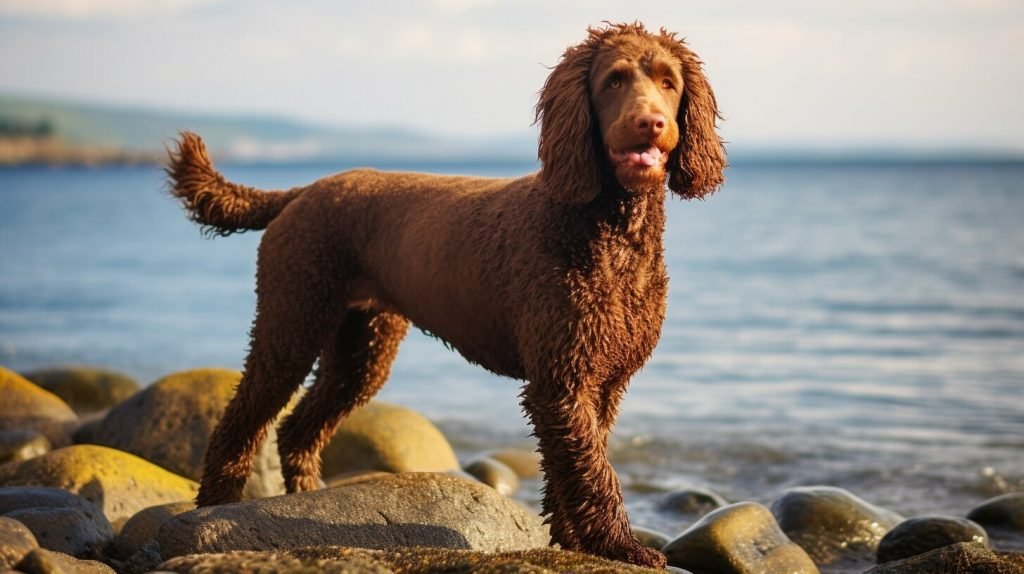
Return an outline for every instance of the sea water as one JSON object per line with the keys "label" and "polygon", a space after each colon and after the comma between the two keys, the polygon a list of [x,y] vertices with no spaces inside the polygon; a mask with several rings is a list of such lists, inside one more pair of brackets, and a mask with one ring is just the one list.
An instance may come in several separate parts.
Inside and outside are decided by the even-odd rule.
{"label": "sea water", "polygon": [[[769,501],[785,487],[815,484],[836,485],[905,514],[962,513],[985,498],[1024,487],[1024,164],[797,164],[742,164],[729,170],[725,188],[703,201],[669,200],[665,247],[671,282],[664,336],[648,364],[631,382],[610,448],[634,522],[675,534],[693,518],[658,512],[657,501],[668,491],[695,486],[711,488],[731,500]],[[259,232],[206,240],[165,192],[161,170],[144,167],[80,169],[21,168],[0,170],[0,363],[17,371],[64,364],[98,365],[123,371],[146,383],[172,371],[203,366],[242,367],[254,305],[254,271]],[[403,343],[390,380],[379,398],[413,407],[439,423],[463,457],[496,445],[533,446],[517,400],[521,382],[491,376],[425,335],[414,331]],[[346,166],[227,166],[228,178],[262,188],[289,188],[340,170]],[[534,166],[395,165],[395,169],[504,176],[526,173]],[[535,483],[520,496],[536,503]]]}

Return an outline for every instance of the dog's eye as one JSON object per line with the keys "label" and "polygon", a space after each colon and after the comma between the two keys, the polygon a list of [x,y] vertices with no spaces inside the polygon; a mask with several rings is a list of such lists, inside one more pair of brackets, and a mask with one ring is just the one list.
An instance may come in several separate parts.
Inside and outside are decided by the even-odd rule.
{"label": "dog's eye", "polygon": [[622,84],[622,83],[621,79],[617,78],[613,78],[608,81],[608,87],[611,89],[617,89],[621,88]]}
{"label": "dog's eye", "polygon": [[673,90],[676,88],[675,87],[671,80],[665,79],[662,82],[662,88],[668,90]]}

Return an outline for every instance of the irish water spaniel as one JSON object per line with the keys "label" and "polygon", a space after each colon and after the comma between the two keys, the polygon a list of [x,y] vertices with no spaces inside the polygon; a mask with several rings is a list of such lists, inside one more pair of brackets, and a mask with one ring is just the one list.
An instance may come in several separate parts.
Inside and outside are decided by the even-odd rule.
{"label": "irish water spaniel", "polygon": [[702,198],[722,185],[726,154],[716,131],[718,115],[715,98],[696,55],[671,32],[650,33],[639,23],[590,28],[586,40],[568,49],[545,82],[535,112],[540,125],[539,172],[513,180],[354,170],[286,191],[266,192],[228,182],[215,170],[199,136],[184,132],[169,162],[170,187],[194,220],[216,235],[265,228],[258,256],[256,317],[242,381],[210,441],[197,503],[206,506],[239,500],[258,442],[319,358],[316,382],[279,428],[280,452],[288,492],[318,488],[321,449],[345,414],[369,400],[385,382],[398,347],[410,323],[447,342],[468,360],[498,374],[526,381],[520,398],[539,442],[545,479],[543,506],[553,540],[563,547],[642,565],[664,566],[664,556],[640,544],[632,534],[617,477],[607,459],[607,440],[630,377],[646,362],[658,340],[665,313],[667,281],[662,242],[667,188],[684,198]]}

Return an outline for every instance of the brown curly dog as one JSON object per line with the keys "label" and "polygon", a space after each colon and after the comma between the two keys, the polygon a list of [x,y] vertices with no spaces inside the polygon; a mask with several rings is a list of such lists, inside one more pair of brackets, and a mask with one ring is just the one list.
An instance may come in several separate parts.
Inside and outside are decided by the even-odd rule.
{"label": "brown curly dog", "polygon": [[521,402],[535,429],[546,479],[543,502],[553,541],[566,548],[643,565],[664,566],[664,556],[640,544],[632,534],[617,477],[607,459],[607,440],[630,376],[645,363],[658,341],[665,312],[667,281],[662,242],[666,187],[685,198],[701,198],[721,186],[726,153],[716,132],[717,104],[697,58],[673,33],[649,33],[638,23],[590,29],[586,41],[567,50],[546,81],[538,101],[540,172],[514,180],[354,170],[284,192],[265,192],[230,183],[214,170],[200,138],[184,132],[168,168],[171,189],[195,220],[217,235],[266,228],[258,255],[257,312],[243,380],[210,440],[198,501],[201,506],[237,501],[251,469],[253,453],[268,427],[319,358],[316,382],[279,429],[280,453],[288,492],[318,488],[321,448],[344,416],[370,399],[384,383],[409,322],[450,344],[470,361],[500,375],[526,380]]}

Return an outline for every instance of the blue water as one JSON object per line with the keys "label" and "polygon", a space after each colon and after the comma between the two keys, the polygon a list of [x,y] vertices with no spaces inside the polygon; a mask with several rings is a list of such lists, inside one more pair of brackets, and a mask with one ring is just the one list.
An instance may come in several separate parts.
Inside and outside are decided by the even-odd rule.
{"label": "blue water", "polygon": [[[613,440],[613,453],[635,521],[671,532],[686,526],[684,519],[658,513],[653,506],[662,492],[689,485],[709,486],[731,499],[769,500],[780,488],[802,484],[835,484],[904,513],[962,512],[984,498],[1024,486],[1024,165],[739,166],[731,169],[725,189],[703,202],[671,201],[665,245],[672,280],[667,321],[655,356],[631,384]],[[17,370],[71,363],[101,365],[124,371],[146,383],[175,370],[208,365],[241,367],[254,306],[253,279],[258,232],[209,241],[162,192],[162,173],[152,168],[0,170],[0,363]],[[500,444],[530,444],[517,402],[518,382],[490,376],[423,334],[414,333],[404,342],[390,382],[380,397],[414,407],[439,422],[462,454]],[[230,179],[265,188],[291,187],[337,170],[321,166],[235,167],[223,170]],[[433,167],[429,170],[513,176],[531,167]]]}

